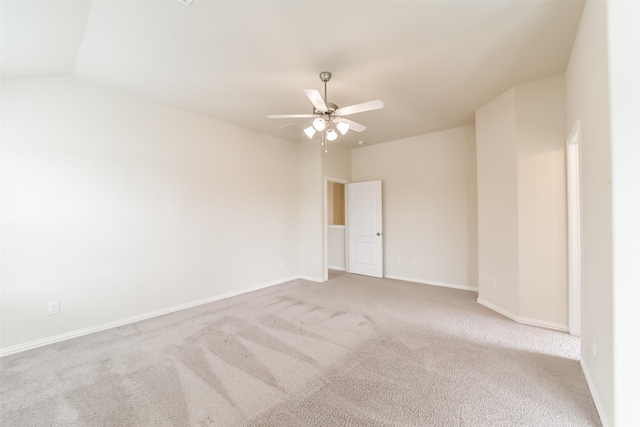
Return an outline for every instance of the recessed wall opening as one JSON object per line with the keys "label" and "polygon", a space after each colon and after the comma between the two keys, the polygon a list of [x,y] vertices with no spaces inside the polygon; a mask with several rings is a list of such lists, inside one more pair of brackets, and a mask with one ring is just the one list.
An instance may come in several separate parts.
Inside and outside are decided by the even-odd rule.
{"label": "recessed wall opening", "polygon": [[327,225],[338,225],[345,226],[345,184],[334,182],[327,182],[327,200],[328,204],[327,211],[328,209]]}

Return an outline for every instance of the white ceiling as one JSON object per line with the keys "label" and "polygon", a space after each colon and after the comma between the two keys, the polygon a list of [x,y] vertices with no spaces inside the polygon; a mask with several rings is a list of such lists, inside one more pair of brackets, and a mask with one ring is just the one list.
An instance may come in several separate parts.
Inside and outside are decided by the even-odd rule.
{"label": "white ceiling", "polygon": [[22,1],[1,2],[2,77],[72,75],[293,141],[305,140],[300,128],[309,125],[309,119],[267,120],[266,114],[310,113],[313,108],[301,90],[307,88],[323,89],[318,73],[325,70],[334,73],[328,88],[328,101],[344,106],[380,98],[385,102],[385,109],[349,116],[370,128],[361,134],[350,132],[338,141],[353,146],[359,139],[374,144],[473,123],[475,109],[515,85],[564,72],[583,7],[583,1],[267,1],[215,1],[195,0],[188,8],[176,0],[126,1]]}

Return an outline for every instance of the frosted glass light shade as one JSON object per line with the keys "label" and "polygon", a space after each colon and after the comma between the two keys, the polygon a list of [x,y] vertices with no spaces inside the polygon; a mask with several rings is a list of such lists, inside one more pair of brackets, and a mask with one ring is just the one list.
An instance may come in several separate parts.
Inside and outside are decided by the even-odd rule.
{"label": "frosted glass light shade", "polygon": [[309,127],[304,129],[305,134],[311,139],[314,135],[316,132],[316,131],[313,126],[309,126]]}
{"label": "frosted glass light shade", "polygon": [[338,122],[336,125],[336,127],[341,134],[344,135],[346,134],[349,129],[349,124],[345,122]]}
{"label": "frosted glass light shade", "polygon": [[326,135],[328,140],[330,141],[334,141],[337,137],[338,136],[334,129],[331,129],[327,131]]}
{"label": "frosted glass light shade", "polygon": [[326,125],[326,123],[324,119],[320,118],[316,118],[313,122],[313,128],[317,131],[321,131],[325,129]]}

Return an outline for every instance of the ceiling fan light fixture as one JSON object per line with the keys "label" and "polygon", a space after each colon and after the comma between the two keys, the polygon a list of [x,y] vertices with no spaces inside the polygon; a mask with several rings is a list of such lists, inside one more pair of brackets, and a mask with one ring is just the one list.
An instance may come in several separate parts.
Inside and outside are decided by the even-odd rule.
{"label": "ceiling fan light fixture", "polygon": [[326,125],[326,123],[324,119],[322,118],[316,118],[313,122],[313,128],[317,131],[321,131],[325,129]]}
{"label": "ceiling fan light fixture", "polygon": [[316,131],[313,126],[309,126],[309,127],[304,129],[305,134],[310,138],[311,140],[316,132]]}
{"label": "ceiling fan light fixture", "polygon": [[[312,89],[302,90],[313,106],[312,114],[289,114],[267,115],[267,118],[276,119],[300,118],[313,119],[311,125],[303,130],[309,139],[312,139],[318,131],[322,135],[321,144],[324,148],[325,154],[327,151],[328,141],[335,141],[338,137],[338,131],[341,135],[345,135],[350,129],[359,133],[365,131],[368,127],[343,117],[349,115],[383,108],[384,104],[381,100],[377,100],[356,104],[341,108],[334,103],[327,101],[327,83],[332,77],[330,72],[325,71],[320,74],[320,78],[324,85],[324,97],[318,90]],[[190,2],[194,0],[178,0],[182,2]]]}
{"label": "ceiling fan light fixture", "polygon": [[344,135],[346,134],[349,129],[349,124],[341,121],[336,124],[336,127],[341,134]]}

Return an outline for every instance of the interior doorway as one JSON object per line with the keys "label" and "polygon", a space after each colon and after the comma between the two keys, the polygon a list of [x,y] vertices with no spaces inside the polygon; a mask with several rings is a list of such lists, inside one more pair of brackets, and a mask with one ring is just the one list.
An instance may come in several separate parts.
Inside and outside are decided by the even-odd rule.
{"label": "interior doorway", "polygon": [[325,280],[328,280],[329,274],[329,270],[347,271],[347,230],[346,219],[347,215],[346,200],[346,185],[349,181],[326,177],[325,183]]}
{"label": "interior doorway", "polygon": [[567,161],[567,196],[568,230],[568,269],[569,291],[569,333],[575,336],[580,336],[581,332],[581,233],[580,200],[580,121],[577,120],[567,139],[566,157]]}

